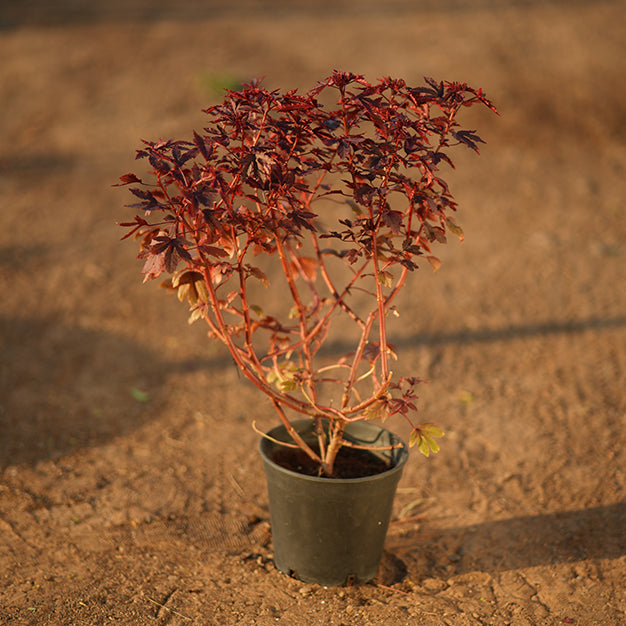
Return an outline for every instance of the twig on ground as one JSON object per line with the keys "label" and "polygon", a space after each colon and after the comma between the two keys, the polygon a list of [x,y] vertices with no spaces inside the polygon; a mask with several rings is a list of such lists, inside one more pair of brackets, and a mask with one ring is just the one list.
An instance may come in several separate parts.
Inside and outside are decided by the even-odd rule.
{"label": "twig on ground", "polygon": [[[192,622],[192,618],[187,616],[180,613],[175,610],[168,607],[164,604],[158,602],[148,596],[145,596],[147,600],[151,602],[157,606],[160,607],[159,610],[164,609],[175,615]],[[170,594],[166,597],[165,602],[169,601],[173,595],[176,590],[175,588]],[[159,617],[158,613],[156,617]]]}

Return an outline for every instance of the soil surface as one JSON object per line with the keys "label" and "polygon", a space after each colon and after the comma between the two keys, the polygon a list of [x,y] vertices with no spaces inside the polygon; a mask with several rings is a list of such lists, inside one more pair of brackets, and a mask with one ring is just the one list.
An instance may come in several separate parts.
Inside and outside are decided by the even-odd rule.
{"label": "soil surface", "polygon": [[[623,74],[626,42],[623,2],[454,0],[332,1],[57,1],[29,0],[0,7],[0,624],[329,625],[626,624],[626,86]],[[466,123],[488,141],[480,156],[459,151],[451,182],[466,240],[440,248],[441,270],[419,269],[399,304],[400,318],[390,333],[399,353],[398,371],[430,380],[420,388],[420,420],[437,422],[446,432],[439,455],[426,459],[413,450],[401,480],[380,572],[370,585],[336,589],[301,583],[277,572],[273,566],[266,488],[252,420],[265,431],[277,424],[272,407],[238,376],[223,346],[210,342],[199,324],[188,326],[186,308],[152,284],[143,285],[133,242],[119,242],[129,192],[111,187],[120,175],[137,170],[133,154],[141,139],[188,138],[204,121],[201,109],[217,101],[220,87],[263,75],[267,87],[308,89],[336,68],[365,74],[371,80],[391,74],[421,85],[424,75],[481,86],[501,112],[467,110]],[[401,421],[385,424],[406,438],[410,432]]]}
{"label": "soil surface", "polygon": [[[389,463],[365,451],[359,450],[354,450],[344,447],[340,451],[336,458],[332,477],[338,479],[349,479],[377,475],[390,469]],[[310,476],[320,477],[319,463],[315,463],[312,459],[301,450],[286,450],[277,449],[270,458],[276,464],[291,471]],[[314,451],[319,453],[319,448],[315,446]]]}

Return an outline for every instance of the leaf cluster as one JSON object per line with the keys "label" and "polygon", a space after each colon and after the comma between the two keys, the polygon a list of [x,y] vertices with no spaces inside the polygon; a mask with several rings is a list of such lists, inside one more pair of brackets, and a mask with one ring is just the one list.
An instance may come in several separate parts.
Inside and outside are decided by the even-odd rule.
{"label": "leaf cluster", "polygon": [[[295,440],[330,475],[338,447],[349,444],[341,437],[346,422],[398,414],[409,420],[415,409],[415,377],[394,381],[388,362],[396,356],[387,339],[387,316],[396,312],[393,302],[408,277],[424,261],[435,269],[441,264],[433,252],[434,244],[446,242],[448,232],[462,238],[463,231],[452,216],[457,206],[439,169],[453,165],[448,151],[459,144],[477,152],[481,140],[475,131],[460,128],[456,118],[461,109],[478,103],[495,110],[482,91],[461,83],[439,82],[427,78],[423,87],[409,87],[403,80],[384,78],[373,84],[356,74],[336,72],[306,93],[269,91],[256,81],[228,93],[221,104],[206,109],[207,125],[188,140],[144,141],[136,157],[147,162],[150,176],[146,182],[134,174],[122,175],[120,185],[128,185],[134,200],[129,206],[137,212],[133,221],[121,223],[139,243],[145,281],[168,275],[167,287],[190,305],[190,321],[205,320],[210,335],[224,341],[241,372],[266,394],[287,425],[286,410],[330,422],[330,428],[320,428],[320,453]],[[318,354],[336,317],[349,317],[358,332],[355,351],[329,364],[320,362]],[[411,440],[423,452],[435,451],[434,430],[414,428]],[[353,293],[365,294],[371,305],[355,305]],[[267,258],[280,268],[280,279],[267,269]],[[290,304],[273,313],[277,299]],[[323,106],[330,93],[334,106]],[[256,285],[267,291],[259,296]]]}

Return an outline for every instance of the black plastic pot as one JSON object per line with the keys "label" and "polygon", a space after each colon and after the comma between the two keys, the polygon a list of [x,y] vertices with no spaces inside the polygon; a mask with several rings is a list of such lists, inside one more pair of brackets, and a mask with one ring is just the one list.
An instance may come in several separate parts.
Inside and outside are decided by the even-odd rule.
{"label": "black plastic pot", "polygon": [[[268,484],[271,524],[275,564],[278,570],[306,582],[335,586],[363,583],[372,579],[376,574],[380,561],[397,485],[408,455],[406,446],[398,437],[386,430],[365,422],[348,424],[344,436],[350,440],[371,445],[386,445],[401,444],[400,448],[376,453],[391,461],[391,468],[385,472],[362,478],[340,479],[313,477],[287,470],[272,461],[273,452],[281,446],[265,438],[261,440],[260,449]],[[309,420],[293,421],[294,428],[310,443],[316,441],[313,422]],[[268,432],[268,436],[280,441],[293,442],[284,427],[280,426]]]}

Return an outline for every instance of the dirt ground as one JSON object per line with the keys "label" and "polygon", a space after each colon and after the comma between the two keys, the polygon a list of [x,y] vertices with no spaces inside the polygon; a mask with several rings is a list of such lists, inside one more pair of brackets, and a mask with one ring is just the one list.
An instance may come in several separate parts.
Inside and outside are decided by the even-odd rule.
{"label": "dirt ground", "polygon": [[[0,7],[0,624],[396,625],[545,624],[626,624],[626,218],[626,86],[623,75],[626,41],[623,2],[455,0],[206,2],[30,1]],[[431,380],[420,391],[420,420],[438,422],[447,433],[440,454],[428,460],[413,452],[402,479],[380,571],[374,582],[360,587],[329,589],[292,580],[274,570],[265,484],[251,420],[267,430],[277,422],[270,405],[238,377],[223,347],[207,340],[200,325],[186,325],[186,308],[151,284],[142,286],[133,243],[119,241],[128,192],[111,187],[119,175],[136,170],[134,155],[140,139],[187,138],[204,124],[201,109],[216,102],[218,85],[264,76],[268,88],[309,88],[335,68],[362,73],[372,80],[390,74],[418,85],[425,75],[482,86],[502,114],[470,110],[465,120],[488,141],[480,156],[459,152],[451,181],[466,239],[439,250],[444,264],[437,273],[420,269],[399,306],[402,318],[390,332],[400,354],[398,369]],[[405,437],[409,431],[399,421],[389,426]]]}

